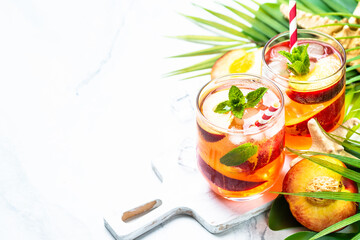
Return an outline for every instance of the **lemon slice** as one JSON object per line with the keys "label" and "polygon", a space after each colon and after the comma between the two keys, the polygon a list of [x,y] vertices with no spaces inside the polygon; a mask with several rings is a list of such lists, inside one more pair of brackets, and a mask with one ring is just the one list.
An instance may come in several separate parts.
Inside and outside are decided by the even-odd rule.
{"label": "lemon slice", "polygon": [[254,51],[248,52],[243,49],[238,49],[232,50],[228,52],[216,61],[212,68],[211,73],[211,77],[212,79],[220,77],[228,74],[235,73],[248,73],[260,75],[261,73],[261,64],[262,48],[259,48]]}
{"label": "lemon slice", "polygon": [[[339,58],[336,54],[333,54],[328,56],[317,61],[312,71],[306,75],[300,76],[290,76],[290,79],[298,82],[296,83],[290,81],[290,87],[296,90],[303,91],[316,90],[328,87],[337,82],[342,77],[342,72],[340,72],[334,76],[328,77],[336,72],[341,66],[341,62]],[[316,81],[316,80],[326,78],[326,79],[320,81]]]}

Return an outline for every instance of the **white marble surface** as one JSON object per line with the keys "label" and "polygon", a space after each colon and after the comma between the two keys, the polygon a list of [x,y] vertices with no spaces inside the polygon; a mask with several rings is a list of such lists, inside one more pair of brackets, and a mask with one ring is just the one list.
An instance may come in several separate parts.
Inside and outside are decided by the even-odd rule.
{"label": "white marble surface", "polygon": [[[209,0],[154,0],[102,0],[95,1],[75,0],[51,1],[39,0],[1,0],[0,5],[0,27],[1,31],[0,50],[0,223],[0,239],[77,239],[113,239],[103,225],[103,216],[123,205],[131,203],[133,197],[142,192],[144,197],[157,191],[160,183],[151,170],[150,161],[167,149],[178,151],[184,140],[193,138],[193,116],[187,112],[174,113],[171,108],[176,98],[188,93],[191,99],[208,78],[181,81],[177,78],[161,78],[164,73],[192,64],[193,59],[167,59],[166,57],[196,49],[200,46],[164,37],[187,34],[200,34],[204,31],[178,14],[180,12],[199,16],[204,13],[191,2],[210,7],[215,5]],[[189,217],[178,217],[145,235],[141,239],[284,239],[288,232],[273,232],[267,228],[267,214],[263,214],[228,232],[218,235],[212,235]]]}

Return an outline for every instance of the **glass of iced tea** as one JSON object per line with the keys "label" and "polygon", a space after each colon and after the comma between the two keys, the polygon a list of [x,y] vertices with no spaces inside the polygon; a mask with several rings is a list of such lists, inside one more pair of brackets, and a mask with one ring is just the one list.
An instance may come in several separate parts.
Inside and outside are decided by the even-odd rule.
{"label": "glass of iced tea", "polygon": [[326,34],[316,31],[298,29],[298,46],[304,45],[308,45],[307,50],[310,62],[309,73],[302,75],[295,75],[288,67],[289,60],[279,52],[283,51],[290,52],[289,41],[289,33],[285,32],[277,35],[268,41],[263,50],[262,67],[262,75],[271,79],[277,83],[283,93],[285,101],[285,118],[286,146],[299,149],[308,149],[312,144],[307,124],[311,118],[315,118],[326,131],[331,131],[337,127],[337,125],[343,121],[345,108],[345,68],[346,56],[345,51],[341,44],[334,38]]}
{"label": "glass of iced tea", "polygon": [[198,133],[197,150],[198,168],[214,192],[225,198],[237,201],[252,199],[260,196],[275,183],[284,164],[284,156],[283,152],[285,137],[284,99],[281,91],[273,81],[255,75],[245,74],[231,74],[213,80],[206,84],[200,91],[197,98],[197,112],[196,116]]}

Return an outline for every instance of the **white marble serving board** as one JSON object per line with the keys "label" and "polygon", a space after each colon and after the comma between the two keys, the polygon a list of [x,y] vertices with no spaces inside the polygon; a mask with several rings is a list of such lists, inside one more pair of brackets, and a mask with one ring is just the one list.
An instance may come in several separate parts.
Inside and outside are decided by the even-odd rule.
{"label": "white marble serving board", "polygon": [[[166,155],[151,162],[154,172],[162,182],[162,187],[160,191],[152,196],[141,196],[141,189],[138,195],[129,195],[128,197],[132,199],[131,206],[123,206],[114,213],[104,218],[104,222],[105,226],[116,240],[134,239],[139,236],[172,218],[174,215],[188,215],[194,218],[205,228],[211,233],[220,233],[229,229],[269,209],[273,200],[278,195],[270,193],[265,193],[262,197],[252,200],[237,202],[224,199],[213,193],[210,189],[200,173],[194,167],[181,165],[177,160],[176,156]],[[154,200],[158,200],[161,205],[146,214],[128,222],[122,220],[123,213]],[[288,169],[288,161],[287,157],[283,169],[276,184],[272,187],[271,191],[281,191],[281,187],[283,178]]]}

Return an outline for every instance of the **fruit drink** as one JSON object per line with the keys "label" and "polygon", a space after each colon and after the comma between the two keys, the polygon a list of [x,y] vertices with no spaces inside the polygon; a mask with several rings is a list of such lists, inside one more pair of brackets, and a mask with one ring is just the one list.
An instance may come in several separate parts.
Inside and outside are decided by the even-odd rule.
{"label": "fruit drink", "polygon": [[319,32],[307,30],[298,30],[298,46],[309,44],[307,50],[310,61],[309,73],[297,76],[290,71],[287,65],[288,61],[286,57],[279,53],[279,51],[290,51],[289,44],[288,33],[283,33],[276,36],[270,40],[265,46],[263,52],[263,63],[262,74],[267,77],[275,81],[283,92],[285,101],[285,118],[286,146],[299,149],[308,149],[311,145],[311,140],[307,124],[311,118],[315,118],[326,131],[332,131],[343,121],[345,108],[345,65],[346,57],[344,49],[339,42],[330,36]]}
{"label": "fruit drink", "polygon": [[[198,133],[197,150],[198,168],[214,192],[226,198],[237,201],[251,199],[258,197],[267,190],[275,183],[284,163],[284,156],[283,151],[285,140],[283,97],[279,88],[271,81],[254,75],[244,74],[232,74],[212,80],[202,88],[197,97],[197,129]],[[229,112],[225,114],[218,113],[214,111],[220,102],[226,101],[233,86],[241,90],[242,94],[246,96],[251,92],[260,88],[268,88],[260,101],[253,107],[246,108],[242,119],[235,117],[233,113]],[[234,149],[248,145],[256,148],[256,152],[243,162],[230,165],[222,163],[221,159]],[[257,124],[259,119],[271,108],[274,103],[278,103],[278,108],[266,124],[262,125]],[[248,153],[245,151],[231,160],[244,156]]]}

